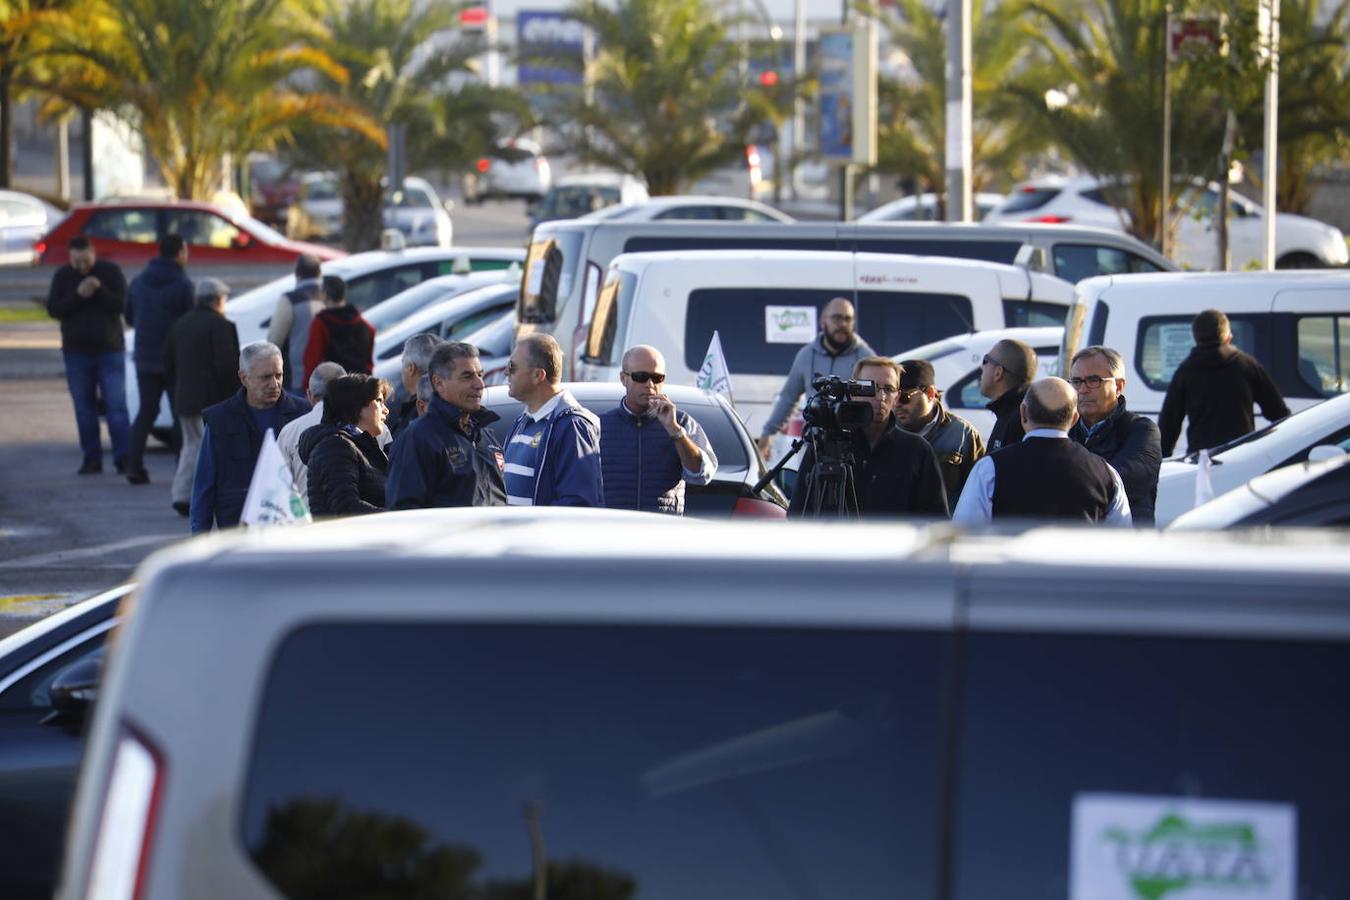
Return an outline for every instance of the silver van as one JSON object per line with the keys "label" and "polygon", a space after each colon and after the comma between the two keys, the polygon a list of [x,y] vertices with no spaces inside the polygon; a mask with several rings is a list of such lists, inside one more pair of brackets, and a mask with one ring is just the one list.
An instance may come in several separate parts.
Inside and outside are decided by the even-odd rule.
{"label": "silver van", "polygon": [[[539,224],[532,233],[517,310],[518,336],[539,331],[556,336],[566,352],[565,378],[575,377],[571,367],[585,341],[585,334],[610,262],[621,253],[716,249],[833,251],[941,256],[1020,265],[1074,282],[1096,275],[1175,270],[1175,265],[1142,242],[1125,234],[1097,228],[1038,224],[987,226],[913,222],[850,223],[826,222],[773,223],[662,221],[645,222],[566,220]],[[1008,327],[1032,325],[1028,316],[1008,320]]]}
{"label": "silver van", "polygon": [[1209,898],[1343,897],[1350,888],[1350,859],[1344,851],[1350,751],[1350,559],[1345,538],[1321,535],[1226,537],[1034,529],[1018,536],[952,537],[949,527],[733,525],[598,510],[425,510],[188,542],[152,558],[112,648],[82,767],[57,900],[433,897],[748,897],[895,898],[1186,897],[1177,885],[1207,884]]}

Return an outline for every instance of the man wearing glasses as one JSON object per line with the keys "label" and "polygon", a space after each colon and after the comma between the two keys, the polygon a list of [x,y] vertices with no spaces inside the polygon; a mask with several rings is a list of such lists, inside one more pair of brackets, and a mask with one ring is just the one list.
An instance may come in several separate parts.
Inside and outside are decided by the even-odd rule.
{"label": "man wearing glasses", "polygon": [[663,355],[651,346],[638,345],[624,352],[620,377],[626,393],[617,406],[601,415],[600,445],[607,507],[683,515],[686,484],[705,485],[711,481],[718,464],[705,432],[694,418],[677,408],[661,390],[666,376]]}
{"label": "man wearing glasses", "polygon": [[934,384],[935,374],[932,365],[924,360],[905,360],[900,363],[902,372],[895,413],[897,421],[902,428],[927,440],[936,455],[943,477],[949,503],[958,498],[974,464],[985,455],[985,446],[979,431],[968,421],[949,412],[945,407]]}
{"label": "man wearing glasses", "polygon": [[1073,357],[1069,382],[1076,392],[1079,420],[1070,431],[1070,438],[1104,459],[1119,473],[1126,491],[1134,523],[1138,527],[1153,527],[1155,520],[1156,497],[1162,453],[1159,428],[1150,418],[1128,411],[1123,393],[1125,383],[1123,359],[1117,351],[1103,346],[1085,347]]}
{"label": "man wearing glasses", "polygon": [[990,401],[986,408],[995,414],[996,422],[989,436],[988,449],[990,453],[1021,441],[1025,433],[1021,422],[1020,409],[1030,384],[1036,375],[1038,362],[1034,349],[1020,340],[1005,339],[997,342],[982,359],[979,384],[980,393]]}
{"label": "man wearing glasses", "polygon": [[872,348],[855,333],[855,306],[845,297],[835,297],[828,302],[822,311],[820,321],[820,335],[797,353],[784,385],[767,419],[758,442],[761,455],[767,458],[771,450],[773,436],[779,432],[791,416],[799,400],[806,394],[815,375],[836,375],[846,379],[861,359],[876,356]]}
{"label": "man wearing glasses", "polygon": [[512,427],[505,444],[504,478],[509,506],[563,506],[600,507],[605,504],[600,456],[600,424],[598,418],[559,385],[563,360],[562,348],[552,336],[534,333],[518,341],[507,368],[509,395],[526,406]]}

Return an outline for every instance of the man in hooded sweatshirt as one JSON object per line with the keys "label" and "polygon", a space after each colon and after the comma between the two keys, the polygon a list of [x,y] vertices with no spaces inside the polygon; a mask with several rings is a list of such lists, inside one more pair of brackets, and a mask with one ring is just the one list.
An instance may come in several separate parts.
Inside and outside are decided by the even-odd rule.
{"label": "man in hooded sweatshirt", "polygon": [[172,396],[172,386],[165,376],[165,349],[167,336],[172,325],[195,306],[195,287],[184,269],[188,259],[188,246],[179,234],[168,234],[159,241],[159,253],[130,284],[124,316],[128,325],[136,328],[134,357],[138,386],[139,408],[132,427],[126,477],[131,484],[149,484],[149,477],[144,465],[144,455],[148,437],[160,410],[161,398],[166,391]]}
{"label": "man in hooded sweatshirt", "polygon": [[1288,416],[1290,412],[1272,379],[1257,360],[1232,345],[1232,333],[1228,317],[1218,309],[1207,309],[1195,316],[1191,327],[1195,346],[1174,373],[1166,394],[1159,419],[1162,457],[1171,456],[1180,433],[1183,418],[1188,419],[1187,438],[1189,451],[1212,448],[1255,430],[1253,404],[1259,404],[1263,416],[1272,421]]}
{"label": "man in hooded sweatshirt", "polygon": [[324,307],[315,317],[311,324],[304,354],[304,377],[303,384],[307,384],[315,368],[322,362],[329,361],[337,363],[349,374],[371,374],[373,370],[373,350],[375,330],[356,308],[347,302],[346,282],[342,277],[329,275],[322,279]]}

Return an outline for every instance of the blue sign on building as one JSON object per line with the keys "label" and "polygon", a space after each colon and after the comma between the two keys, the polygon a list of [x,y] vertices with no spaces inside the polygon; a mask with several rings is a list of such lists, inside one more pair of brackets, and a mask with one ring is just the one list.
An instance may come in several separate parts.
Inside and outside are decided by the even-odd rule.
{"label": "blue sign on building", "polygon": [[585,28],[580,22],[556,11],[534,11],[520,10],[517,14],[517,48],[520,55],[517,77],[518,84],[579,85],[583,84],[583,68],[585,37]]}

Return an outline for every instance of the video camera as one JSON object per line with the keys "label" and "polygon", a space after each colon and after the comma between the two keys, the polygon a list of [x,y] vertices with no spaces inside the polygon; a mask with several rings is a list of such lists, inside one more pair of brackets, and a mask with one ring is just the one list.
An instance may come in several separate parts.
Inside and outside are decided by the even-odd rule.
{"label": "video camera", "polygon": [[870,403],[849,399],[853,397],[870,397],[876,394],[875,382],[871,381],[846,380],[836,376],[816,376],[810,383],[815,393],[803,409],[803,417],[806,425],[818,428],[828,433],[852,431],[863,429],[872,422],[873,412]]}

